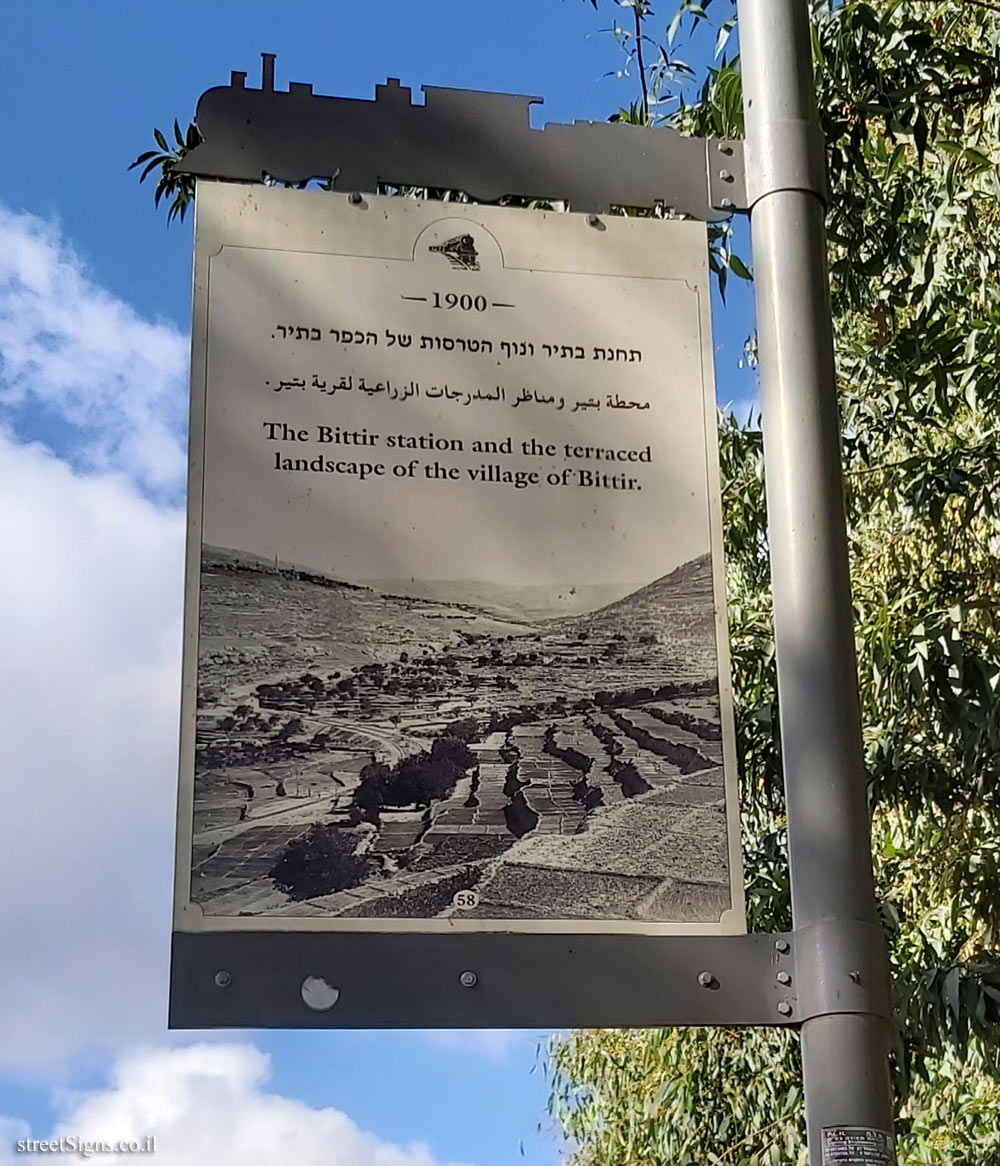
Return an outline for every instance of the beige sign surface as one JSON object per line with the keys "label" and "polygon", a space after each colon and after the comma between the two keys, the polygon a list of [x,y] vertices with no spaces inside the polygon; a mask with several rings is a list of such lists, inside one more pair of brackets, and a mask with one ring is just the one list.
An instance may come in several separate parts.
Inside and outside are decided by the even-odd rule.
{"label": "beige sign surface", "polygon": [[704,225],[201,183],[197,200],[188,563],[175,926],[178,931],[271,930],[742,932],[744,921],[724,600],[705,233]]}

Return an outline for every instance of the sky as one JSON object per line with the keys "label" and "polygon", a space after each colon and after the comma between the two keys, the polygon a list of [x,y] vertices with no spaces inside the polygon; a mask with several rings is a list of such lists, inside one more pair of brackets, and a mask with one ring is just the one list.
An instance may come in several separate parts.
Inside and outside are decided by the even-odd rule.
{"label": "sky", "polygon": [[[191,222],[169,225],[126,165],[151,144],[152,127],[190,119],[199,93],[241,68],[256,84],[261,50],[277,53],[277,85],[309,80],[318,92],[369,98],[384,79],[535,94],[545,98],[534,123],[604,118],[635,97],[635,78],[615,76],[622,59],[608,28],[618,10],[605,0],[596,12],[586,0],[324,0],[137,3],[132,0],[39,0],[5,8],[5,60],[0,82],[0,379],[0,610],[6,614],[0,674],[5,840],[0,859],[0,1166],[15,1160],[15,1139],[67,1136],[108,1140],[156,1135],[157,1163],[241,1162],[389,1166],[553,1164],[565,1150],[545,1113],[544,1032],[168,1032],[165,1028],[178,718],[191,252]],[[746,412],[754,389],[739,359],[750,324],[747,289],[735,286],[727,309],[713,305],[718,396]]]}

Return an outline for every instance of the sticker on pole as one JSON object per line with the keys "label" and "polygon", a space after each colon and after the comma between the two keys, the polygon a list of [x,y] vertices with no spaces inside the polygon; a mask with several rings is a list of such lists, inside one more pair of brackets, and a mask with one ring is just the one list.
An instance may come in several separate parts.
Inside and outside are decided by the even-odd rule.
{"label": "sticker on pole", "polygon": [[893,1137],[889,1132],[869,1127],[825,1127],[822,1131],[822,1166],[892,1166],[896,1166],[897,1161]]}
{"label": "sticker on pole", "polygon": [[176,929],[180,932],[532,931],[730,934],[744,930],[724,588],[704,225],[609,218],[596,226],[580,215],[205,183],[198,188],[189,535]]}

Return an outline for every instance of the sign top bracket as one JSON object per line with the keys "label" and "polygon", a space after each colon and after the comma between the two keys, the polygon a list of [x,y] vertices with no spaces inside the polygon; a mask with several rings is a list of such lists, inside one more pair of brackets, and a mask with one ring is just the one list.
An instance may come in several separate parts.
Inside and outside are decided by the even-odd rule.
{"label": "sign top bracket", "polygon": [[380,185],[400,185],[461,191],[484,203],[515,196],[565,201],[575,211],[606,213],[617,207],[655,208],[706,222],[722,220],[746,206],[742,142],[684,137],[672,129],[577,121],[571,124],[549,123],[541,131],[530,127],[530,107],[543,99],[534,96],[423,86],[424,104],[413,104],[411,90],[392,77],[377,87],[374,100],[315,95],[311,84],[292,82],[286,91],[274,88],[274,54],[263,53],[260,89],[246,87],[246,73],[233,71],[229,85],[211,88],[200,97],[195,118],[204,141],[174,166],[175,172],[222,180],[299,184],[314,179],[328,180],[335,190],[375,192]]}

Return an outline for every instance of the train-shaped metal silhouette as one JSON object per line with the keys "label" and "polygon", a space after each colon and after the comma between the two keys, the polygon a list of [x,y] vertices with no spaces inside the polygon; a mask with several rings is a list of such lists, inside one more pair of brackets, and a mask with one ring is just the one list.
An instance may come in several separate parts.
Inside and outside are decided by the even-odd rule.
{"label": "train-shaped metal silhouette", "polygon": [[381,183],[462,191],[478,201],[495,202],[507,195],[566,200],[574,210],[605,212],[615,206],[650,207],[661,204],[681,214],[706,221],[725,218],[742,204],[742,144],[683,137],[671,129],[588,122],[552,123],[537,131],[530,126],[530,107],[542,98],[424,86],[425,104],[413,104],[410,90],[394,78],[377,87],[374,101],[316,95],[309,84],[291,83],[285,92],[274,88],[274,54],[263,54],[261,89],[247,88],[245,72],[233,72],[230,85],[208,89],[198,101],[196,121],[204,141],[174,167],[178,172],[219,179],[300,183],[316,178],[330,180],[335,190],[375,192]]}

